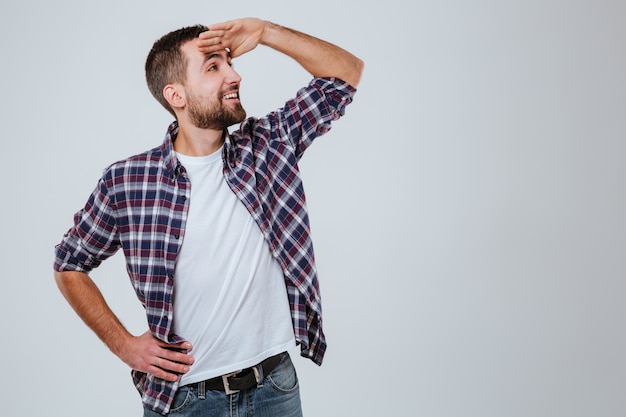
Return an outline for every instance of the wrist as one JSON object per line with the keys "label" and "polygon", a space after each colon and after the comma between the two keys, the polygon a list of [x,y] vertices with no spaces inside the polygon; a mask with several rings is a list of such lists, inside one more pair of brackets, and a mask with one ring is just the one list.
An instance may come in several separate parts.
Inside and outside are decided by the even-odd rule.
{"label": "wrist", "polygon": [[121,327],[113,334],[109,338],[107,345],[113,354],[114,354],[123,360],[131,345],[133,340],[135,337],[126,330],[125,328]]}
{"label": "wrist", "polygon": [[272,47],[275,45],[275,41],[279,32],[282,27],[274,23],[269,21],[264,20],[262,21],[263,27],[263,31],[260,38],[259,43],[266,46]]}

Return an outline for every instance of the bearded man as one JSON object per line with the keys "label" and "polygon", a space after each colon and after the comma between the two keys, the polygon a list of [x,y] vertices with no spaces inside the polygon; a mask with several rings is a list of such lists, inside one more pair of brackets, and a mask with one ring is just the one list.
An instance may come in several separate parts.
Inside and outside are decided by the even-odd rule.
{"label": "bearded man", "polygon": [[[319,289],[303,188],[297,162],[314,139],[329,130],[351,102],[363,68],[362,61],[341,48],[311,36],[258,19],[248,18],[213,25],[186,27],[172,32],[156,41],[146,60],[146,79],[152,95],[175,117],[160,147],[109,165],[83,208],[74,216],[74,224],[56,247],[55,276],[59,288],[75,311],[115,354],[130,367],[144,407],[144,416],[302,416],[297,376],[288,352],[299,344],[301,355],[321,365],[326,347]],[[280,108],[261,118],[247,118],[239,97],[241,78],[232,66],[232,60],[262,44],[293,58],[315,78]],[[146,312],[148,330],[139,336],[130,334],[109,307],[89,274],[96,266],[122,248],[131,282]],[[231,133],[226,128],[239,122],[240,126]]]}

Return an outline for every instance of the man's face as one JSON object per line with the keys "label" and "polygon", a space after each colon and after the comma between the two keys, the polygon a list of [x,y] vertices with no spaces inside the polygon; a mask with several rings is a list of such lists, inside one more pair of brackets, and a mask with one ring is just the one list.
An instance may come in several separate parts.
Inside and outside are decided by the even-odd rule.
{"label": "man's face", "polygon": [[186,54],[188,59],[187,78],[184,88],[189,119],[198,128],[207,129],[222,130],[245,119],[246,113],[240,102],[239,95],[239,85],[241,81],[241,77],[232,67],[231,61],[227,51],[222,51],[208,55],[204,55],[197,50],[195,41],[191,41],[183,45],[183,50]]}

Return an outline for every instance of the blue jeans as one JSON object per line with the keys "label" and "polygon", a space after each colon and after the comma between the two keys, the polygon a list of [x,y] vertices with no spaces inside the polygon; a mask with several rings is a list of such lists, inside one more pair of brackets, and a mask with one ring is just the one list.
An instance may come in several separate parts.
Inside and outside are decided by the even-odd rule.
{"label": "blue jeans", "polygon": [[[264,379],[262,387],[256,387],[228,395],[221,391],[214,391],[208,390],[202,395],[198,391],[196,383],[180,387],[176,394],[168,417],[175,417],[302,417],[301,403],[299,392],[299,385],[295,369],[288,354],[286,354],[279,365]],[[144,417],[163,417],[159,414],[144,408]]]}

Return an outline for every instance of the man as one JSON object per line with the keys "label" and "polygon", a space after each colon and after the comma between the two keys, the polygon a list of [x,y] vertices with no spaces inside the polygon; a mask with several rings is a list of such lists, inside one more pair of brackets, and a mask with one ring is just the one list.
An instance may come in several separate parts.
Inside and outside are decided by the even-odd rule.
{"label": "man", "polygon": [[[352,100],[364,64],[347,51],[314,37],[258,19],[240,19],[220,24],[183,28],[166,35],[155,43],[146,60],[146,80],[153,95],[176,119],[169,128],[163,143],[157,148],[115,163],[105,171],[83,209],[76,214],[74,224],[56,248],[55,280],[68,302],[114,354],[131,367],[134,381],[142,397],[145,416],[172,415],[223,416],[231,412],[259,416],[301,416],[297,378],[287,350],[299,343],[302,355],[321,365],[326,345],[321,325],[321,307],[304,194],[296,163],[315,137],[325,133]],[[281,108],[261,119],[247,118],[239,99],[240,76],[234,71],[230,60],[263,44],[294,58],[315,78]],[[88,273],[120,248],[125,252],[128,273],[139,300],[145,306],[149,330],[139,336],[131,335],[112,312]],[[240,128],[230,133],[225,128],[241,121]]]}

